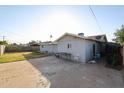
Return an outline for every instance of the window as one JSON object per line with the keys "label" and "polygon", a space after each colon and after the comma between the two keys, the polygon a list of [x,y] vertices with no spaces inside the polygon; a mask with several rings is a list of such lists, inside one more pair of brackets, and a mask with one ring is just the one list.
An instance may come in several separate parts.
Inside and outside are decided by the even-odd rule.
{"label": "window", "polygon": [[96,39],[101,39],[101,36],[96,36]]}
{"label": "window", "polygon": [[69,44],[68,43],[67,48],[71,48],[71,44]]}
{"label": "window", "polygon": [[42,48],[44,48],[44,45],[42,45]]}
{"label": "window", "polygon": [[95,44],[93,44],[93,55],[94,57],[96,53],[95,52]]}
{"label": "window", "polygon": [[67,47],[69,48],[69,43]]}

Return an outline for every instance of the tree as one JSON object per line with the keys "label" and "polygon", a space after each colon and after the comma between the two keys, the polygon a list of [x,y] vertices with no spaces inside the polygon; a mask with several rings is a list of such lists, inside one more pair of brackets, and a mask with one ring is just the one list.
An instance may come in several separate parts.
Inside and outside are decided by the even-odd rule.
{"label": "tree", "polygon": [[7,41],[0,41],[0,45],[7,45],[8,44]]}
{"label": "tree", "polygon": [[117,43],[121,43],[119,44],[124,45],[124,25],[122,25],[120,29],[116,29],[118,30],[113,34],[117,37],[114,39]]}
{"label": "tree", "polygon": [[35,44],[39,43],[38,42],[33,40],[29,42],[30,45]]}
{"label": "tree", "polygon": [[33,40],[28,43],[26,44],[29,45],[40,44],[42,42],[38,40],[37,41]]}

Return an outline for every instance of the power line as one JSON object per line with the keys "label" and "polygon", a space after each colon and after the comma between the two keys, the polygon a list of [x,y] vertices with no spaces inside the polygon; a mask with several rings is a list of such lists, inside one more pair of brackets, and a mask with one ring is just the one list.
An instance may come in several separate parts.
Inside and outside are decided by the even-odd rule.
{"label": "power line", "polygon": [[[18,39],[20,38],[20,39],[24,39],[24,36],[22,34],[20,34],[10,31],[4,29],[2,29],[0,27],[1,31],[4,31],[5,32],[4,34],[7,32],[7,34],[9,34],[12,35],[11,39],[7,39],[7,38],[11,38],[3,35],[3,36],[0,36],[0,37],[2,37],[3,42],[5,39],[9,41],[13,41],[14,40],[14,42],[21,43],[21,42],[15,41],[15,40],[17,40],[17,37]],[[13,37],[13,40],[12,40]],[[7,38],[6,37],[7,37]],[[14,38],[15,37],[15,38]]]}
{"label": "power line", "polygon": [[95,20],[100,31],[103,33],[103,31],[101,27],[95,14],[91,6],[89,4],[89,8]]}
{"label": "power line", "polygon": [[3,29],[0,28],[1,30],[10,34],[15,36],[23,38],[24,36],[25,38],[25,36],[19,33],[18,33],[11,31]]}
{"label": "power line", "polygon": [[17,38],[6,37],[6,41],[13,43],[11,42],[16,43],[23,43],[19,41],[18,42]]}

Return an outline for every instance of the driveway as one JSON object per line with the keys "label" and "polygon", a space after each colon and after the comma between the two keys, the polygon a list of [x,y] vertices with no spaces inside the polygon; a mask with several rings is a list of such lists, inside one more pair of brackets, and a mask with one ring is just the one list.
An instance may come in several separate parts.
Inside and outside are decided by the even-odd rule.
{"label": "driveway", "polygon": [[0,64],[0,88],[30,88],[45,87],[49,87],[50,83],[37,69],[27,61],[20,61],[16,62],[6,63]]}
{"label": "driveway", "polygon": [[53,56],[48,56],[50,57],[39,58],[35,59],[31,59],[27,61],[23,61],[8,63],[0,64],[0,87],[9,87],[7,88],[16,87],[16,88],[21,87],[25,88],[28,87],[36,87],[34,88],[41,87],[49,87],[51,81],[51,87],[54,88],[74,88],[93,87],[116,87],[124,87],[121,71],[119,71],[107,68],[102,64],[88,64],[78,63],[67,61],[60,59],[57,58]]}
{"label": "driveway", "polygon": [[42,73],[49,79],[51,83],[51,87],[54,88],[75,88],[92,87],[98,88],[100,87],[105,88],[124,87],[122,75],[121,71],[119,71],[107,68],[102,64],[88,64],[78,63],[67,61],[60,59],[57,58],[53,56],[49,56],[49,57],[40,58],[36,59],[32,59],[28,61],[38,70]]}

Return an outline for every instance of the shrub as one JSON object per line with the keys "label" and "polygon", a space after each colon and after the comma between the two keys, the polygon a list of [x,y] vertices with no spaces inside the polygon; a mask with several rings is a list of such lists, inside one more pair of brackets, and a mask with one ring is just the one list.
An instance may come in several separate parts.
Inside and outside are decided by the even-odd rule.
{"label": "shrub", "polygon": [[7,41],[0,41],[0,45],[7,45],[8,44]]}

